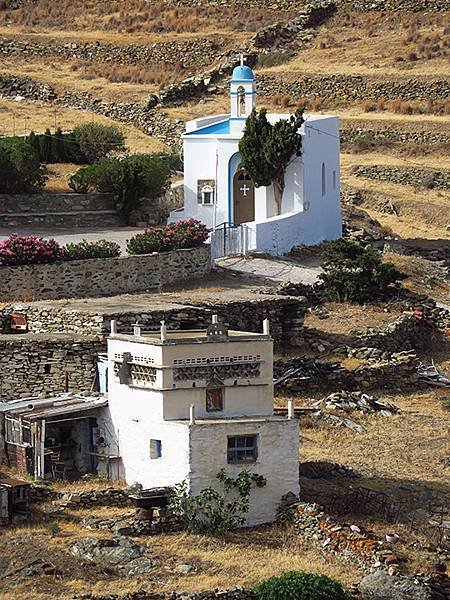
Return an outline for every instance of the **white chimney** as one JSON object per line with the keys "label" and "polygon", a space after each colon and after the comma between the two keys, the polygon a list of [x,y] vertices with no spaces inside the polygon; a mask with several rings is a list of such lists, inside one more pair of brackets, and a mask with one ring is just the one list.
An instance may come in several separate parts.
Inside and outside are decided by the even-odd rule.
{"label": "white chimney", "polygon": [[288,419],[291,420],[294,418],[294,401],[291,399],[289,399],[288,402]]}
{"label": "white chimney", "polygon": [[217,314],[213,314],[212,317],[212,322],[213,324],[217,324],[218,322],[218,316]]}
{"label": "white chimney", "polygon": [[165,320],[161,321],[160,334],[161,341],[165,341],[167,338],[167,329],[165,325]]}
{"label": "white chimney", "polygon": [[190,421],[190,425],[194,425],[195,423],[195,405],[190,405],[189,414]]}
{"label": "white chimney", "polygon": [[133,332],[134,336],[140,336],[141,334],[141,328],[139,324],[137,323],[133,325]]}
{"label": "white chimney", "polygon": [[269,318],[268,320],[267,318],[263,320],[263,334],[268,335],[270,334],[270,327]]}
{"label": "white chimney", "polygon": [[114,319],[110,321],[110,331],[111,335],[115,335],[117,332],[117,321]]}

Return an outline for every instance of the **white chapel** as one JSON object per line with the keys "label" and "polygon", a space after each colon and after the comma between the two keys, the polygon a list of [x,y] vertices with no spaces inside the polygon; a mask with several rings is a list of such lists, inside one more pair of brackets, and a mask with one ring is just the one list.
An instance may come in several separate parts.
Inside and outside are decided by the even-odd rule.
{"label": "white chapel", "polygon": [[[302,154],[291,162],[285,174],[285,188],[279,213],[274,198],[273,186],[255,187],[251,179],[240,167],[239,141],[243,135],[246,118],[256,106],[256,83],[252,68],[242,64],[234,69],[230,85],[230,114],[213,115],[189,121],[182,137],[184,150],[184,206],[170,213],[169,223],[188,218],[196,218],[213,230],[224,226],[244,226],[248,237],[248,249],[276,255],[286,253],[295,245],[311,245],[340,237],[342,230],[340,206],[339,163],[339,119],[335,116],[304,114],[305,122],[300,129],[302,140]],[[267,114],[270,123],[289,118],[289,114]]]}

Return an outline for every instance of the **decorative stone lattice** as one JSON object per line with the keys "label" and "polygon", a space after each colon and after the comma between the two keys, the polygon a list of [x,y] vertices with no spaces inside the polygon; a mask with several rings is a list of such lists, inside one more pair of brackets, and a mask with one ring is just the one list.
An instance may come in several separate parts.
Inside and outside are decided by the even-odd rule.
{"label": "decorative stone lattice", "polygon": [[202,366],[174,368],[174,381],[200,380],[213,381],[223,381],[226,379],[245,379],[256,378],[260,376],[260,363],[232,363],[225,365]]}
{"label": "decorative stone lattice", "polygon": [[[131,366],[130,379],[130,385],[138,387],[146,386],[148,384],[153,384],[156,380],[156,368],[145,365],[131,363],[130,368]],[[114,375],[118,378],[120,367],[121,369],[122,363],[121,362],[115,361],[114,364]]]}

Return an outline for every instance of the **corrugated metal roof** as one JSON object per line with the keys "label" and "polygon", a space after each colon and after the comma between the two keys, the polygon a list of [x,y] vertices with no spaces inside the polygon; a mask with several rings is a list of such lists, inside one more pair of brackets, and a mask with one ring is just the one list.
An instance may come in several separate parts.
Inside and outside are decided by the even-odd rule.
{"label": "corrugated metal roof", "polygon": [[32,483],[26,481],[8,477],[4,478],[0,478],[0,486],[4,485],[5,486],[13,488],[17,487],[30,486],[31,484]]}
{"label": "corrugated metal roof", "polygon": [[43,398],[28,398],[10,402],[6,402],[0,403],[0,412],[30,420],[41,418],[48,418],[62,415],[88,411],[93,409],[102,407],[108,404],[107,398],[100,396],[83,396],[71,394],[63,394],[58,396]]}

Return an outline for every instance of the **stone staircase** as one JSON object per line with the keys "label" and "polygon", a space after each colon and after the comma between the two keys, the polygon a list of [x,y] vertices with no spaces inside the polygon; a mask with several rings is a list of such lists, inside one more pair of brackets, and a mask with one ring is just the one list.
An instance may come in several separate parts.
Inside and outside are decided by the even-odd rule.
{"label": "stone staircase", "polygon": [[33,229],[40,230],[52,228],[59,229],[121,227],[124,223],[123,218],[117,211],[112,197],[106,194],[45,193],[24,195],[0,195],[0,229],[18,230],[23,229]]}

